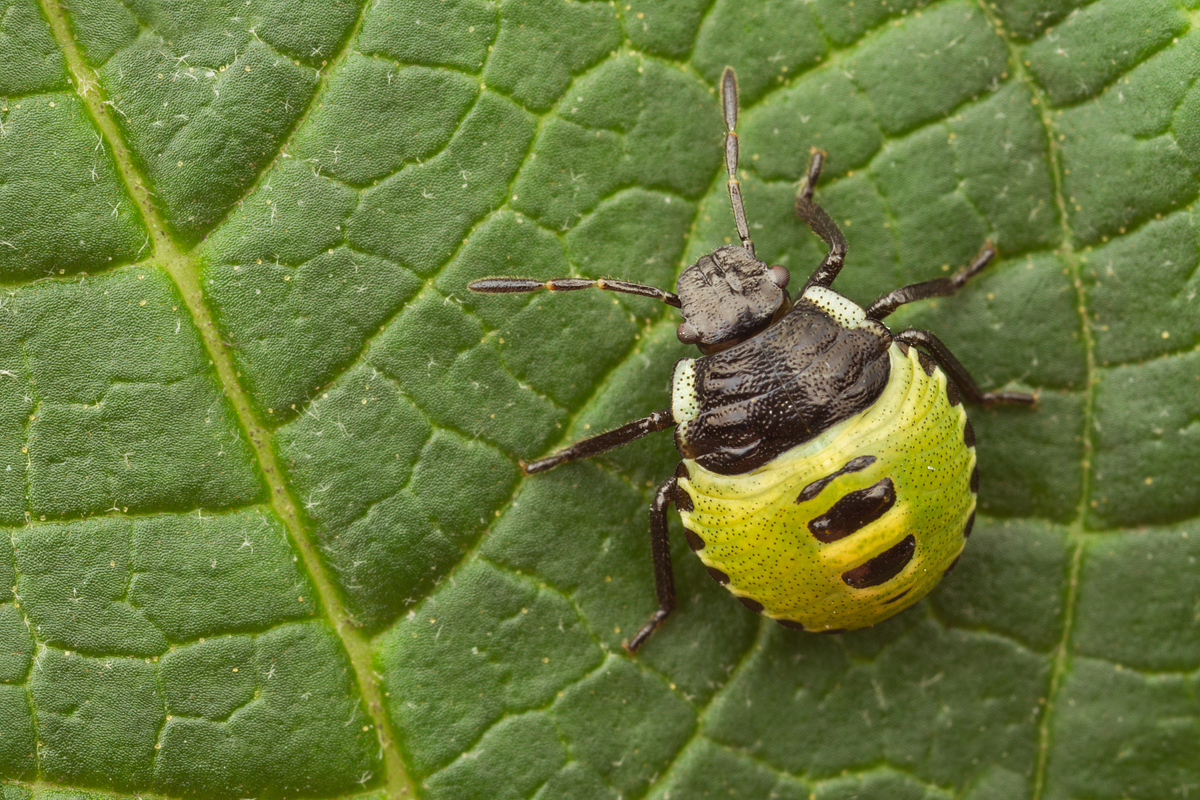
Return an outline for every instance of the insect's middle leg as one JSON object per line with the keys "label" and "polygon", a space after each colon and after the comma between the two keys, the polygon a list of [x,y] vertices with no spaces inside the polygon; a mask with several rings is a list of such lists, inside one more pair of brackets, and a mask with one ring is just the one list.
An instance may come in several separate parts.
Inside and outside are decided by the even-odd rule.
{"label": "insect's middle leg", "polygon": [[575,460],[589,458],[633,441],[650,433],[663,430],[676,424],[670,409],[664,409],[655,412],[648,416],[631,422],[611,431],[582,440],[545,458],[528,463],[521,462],[523,472],[527,475],[545,471],[567,462]]}
{"label": "insect's middle leg", "polygon": [[1036,396],[1024,393],[1003,391],[983,392],[966,369],[940,340],[929,331],[909,328],[894,335],[894,340],[903,344],[919,347],[925,351],[949,377],[968,402],[978,403],[986,407],[1001,404],[1036,405]]}
{"label": "insect's middle leg", "polygon": [[648,621],[624,647],[630,654],[634,653],[662,623],[674,609],[676,601],[667,525],[666,508],[673,502],[677,486],[677,478],[673,476],[657,488],[650,510],[650,525],[651,545],[654,568],[656,593],[659,605]]}

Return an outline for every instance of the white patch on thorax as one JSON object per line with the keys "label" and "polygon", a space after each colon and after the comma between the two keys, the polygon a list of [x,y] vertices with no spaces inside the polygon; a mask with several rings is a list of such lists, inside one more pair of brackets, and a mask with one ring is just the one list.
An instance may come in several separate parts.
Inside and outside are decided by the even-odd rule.
{"label": "white patch on thorax", "polygon": [[671,406],[673,419],[678,424],[695,418],[699,411],[699,400],[695,387],[695,359],[681,358],[675,365],[673,373],[671,388]]}
{"label": "white patch on thorax", "polygon": [[803,297],[823,310],[845,328],[857,328],[866,318],[865,310],[850,300],[827,288],[819,286],[812,286],[805,291]]}

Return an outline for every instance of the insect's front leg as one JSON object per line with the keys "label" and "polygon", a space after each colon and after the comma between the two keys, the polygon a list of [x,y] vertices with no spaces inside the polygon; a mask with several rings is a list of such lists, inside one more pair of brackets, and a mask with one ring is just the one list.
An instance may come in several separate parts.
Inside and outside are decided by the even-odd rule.
{"label": "insect's front leg", "polygon": [[591,457],[631,442],[650,433],[663,430],[676,424],[670,409],[664,409],[655,412],[648,416],[631,422],[611,431],[582,440],[545,458],[528,463],[520,462],[524,473],[529,475],[548,470],[567,462]]}
{"label": "insect's front leg", "polygon": [[633,655],[674,609],[676,600],[670,551],[666,515],[667,506],[674,500],[677,484],[677,477],[673,476],[658,487],[650,508],[650,529],[652,556],[654,565],[655,584],[659,607],[651,616],[649,620],[624,647]]}

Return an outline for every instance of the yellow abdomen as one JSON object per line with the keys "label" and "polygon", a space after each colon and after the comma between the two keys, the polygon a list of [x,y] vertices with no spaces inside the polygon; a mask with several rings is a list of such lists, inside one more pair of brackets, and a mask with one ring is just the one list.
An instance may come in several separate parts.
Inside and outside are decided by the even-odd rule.
{"label": "yellow abdomen", "polygon": [[716,577],[728,576],[726,587],[746,604],[775,619],[795,622],[810,630],[852,629],[873,625],[919,600],[933,588],[961,551],[975,511],[975,451],[963,405],[950,402],[944,373],[937,368],[927,375],[914,348],[905,353],[894,343],[889,350],[891,371],[886,390],[872,406],[749,473],[729,476],[709,472],[693,461],[684,461],[688,474],[677,481],[692,503],[679,509],[692,546]]}

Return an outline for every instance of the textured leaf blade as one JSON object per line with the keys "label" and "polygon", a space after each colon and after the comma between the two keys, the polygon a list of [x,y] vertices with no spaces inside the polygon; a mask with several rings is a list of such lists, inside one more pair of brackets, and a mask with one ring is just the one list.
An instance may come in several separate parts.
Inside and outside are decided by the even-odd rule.
{"label": "textured leaf blade", "polygon": [[[1195,8],[1162,0],[1027,3],[629,2],[385,0],[304,8],[173,3],[39,5],[20,0],[0,28],[0,449],[0,517],[12,541],[0,578],[0,771],[5,797],[101,796],[610,797],[1162,797],[1200,782],[1195,761],[1196,529],[1197,233],[1192,205],[1200,188]],[[600,293],[474,296],[464,286],[484,275],[621,277],[667,287],[691,260],[735,238],[725,191],[715,80],[729,63],[742,81],[742,184],[758,254],[804,278],[822,247],[791,213],[810,146],[830,153],[818,198],[847,233],[851,254],[838,288],[857,301],[959,268],[989,239],[1003,256],[960,295],[901,310],[892,321],[936,330],[984,385],[1037,390],[1038,409],[972,410],[982,466],[981,516],[959,567],[927,601],[873,629],[831,638],[799,634],[758,619],[712,582],[671,521],[680,608],[634,660],[619,647],[654,608],[645,505],[677,459],[668,436],[649,437],[594,461],[523,479],[516,463],[666,406],[677,318],[655,301]]]}

